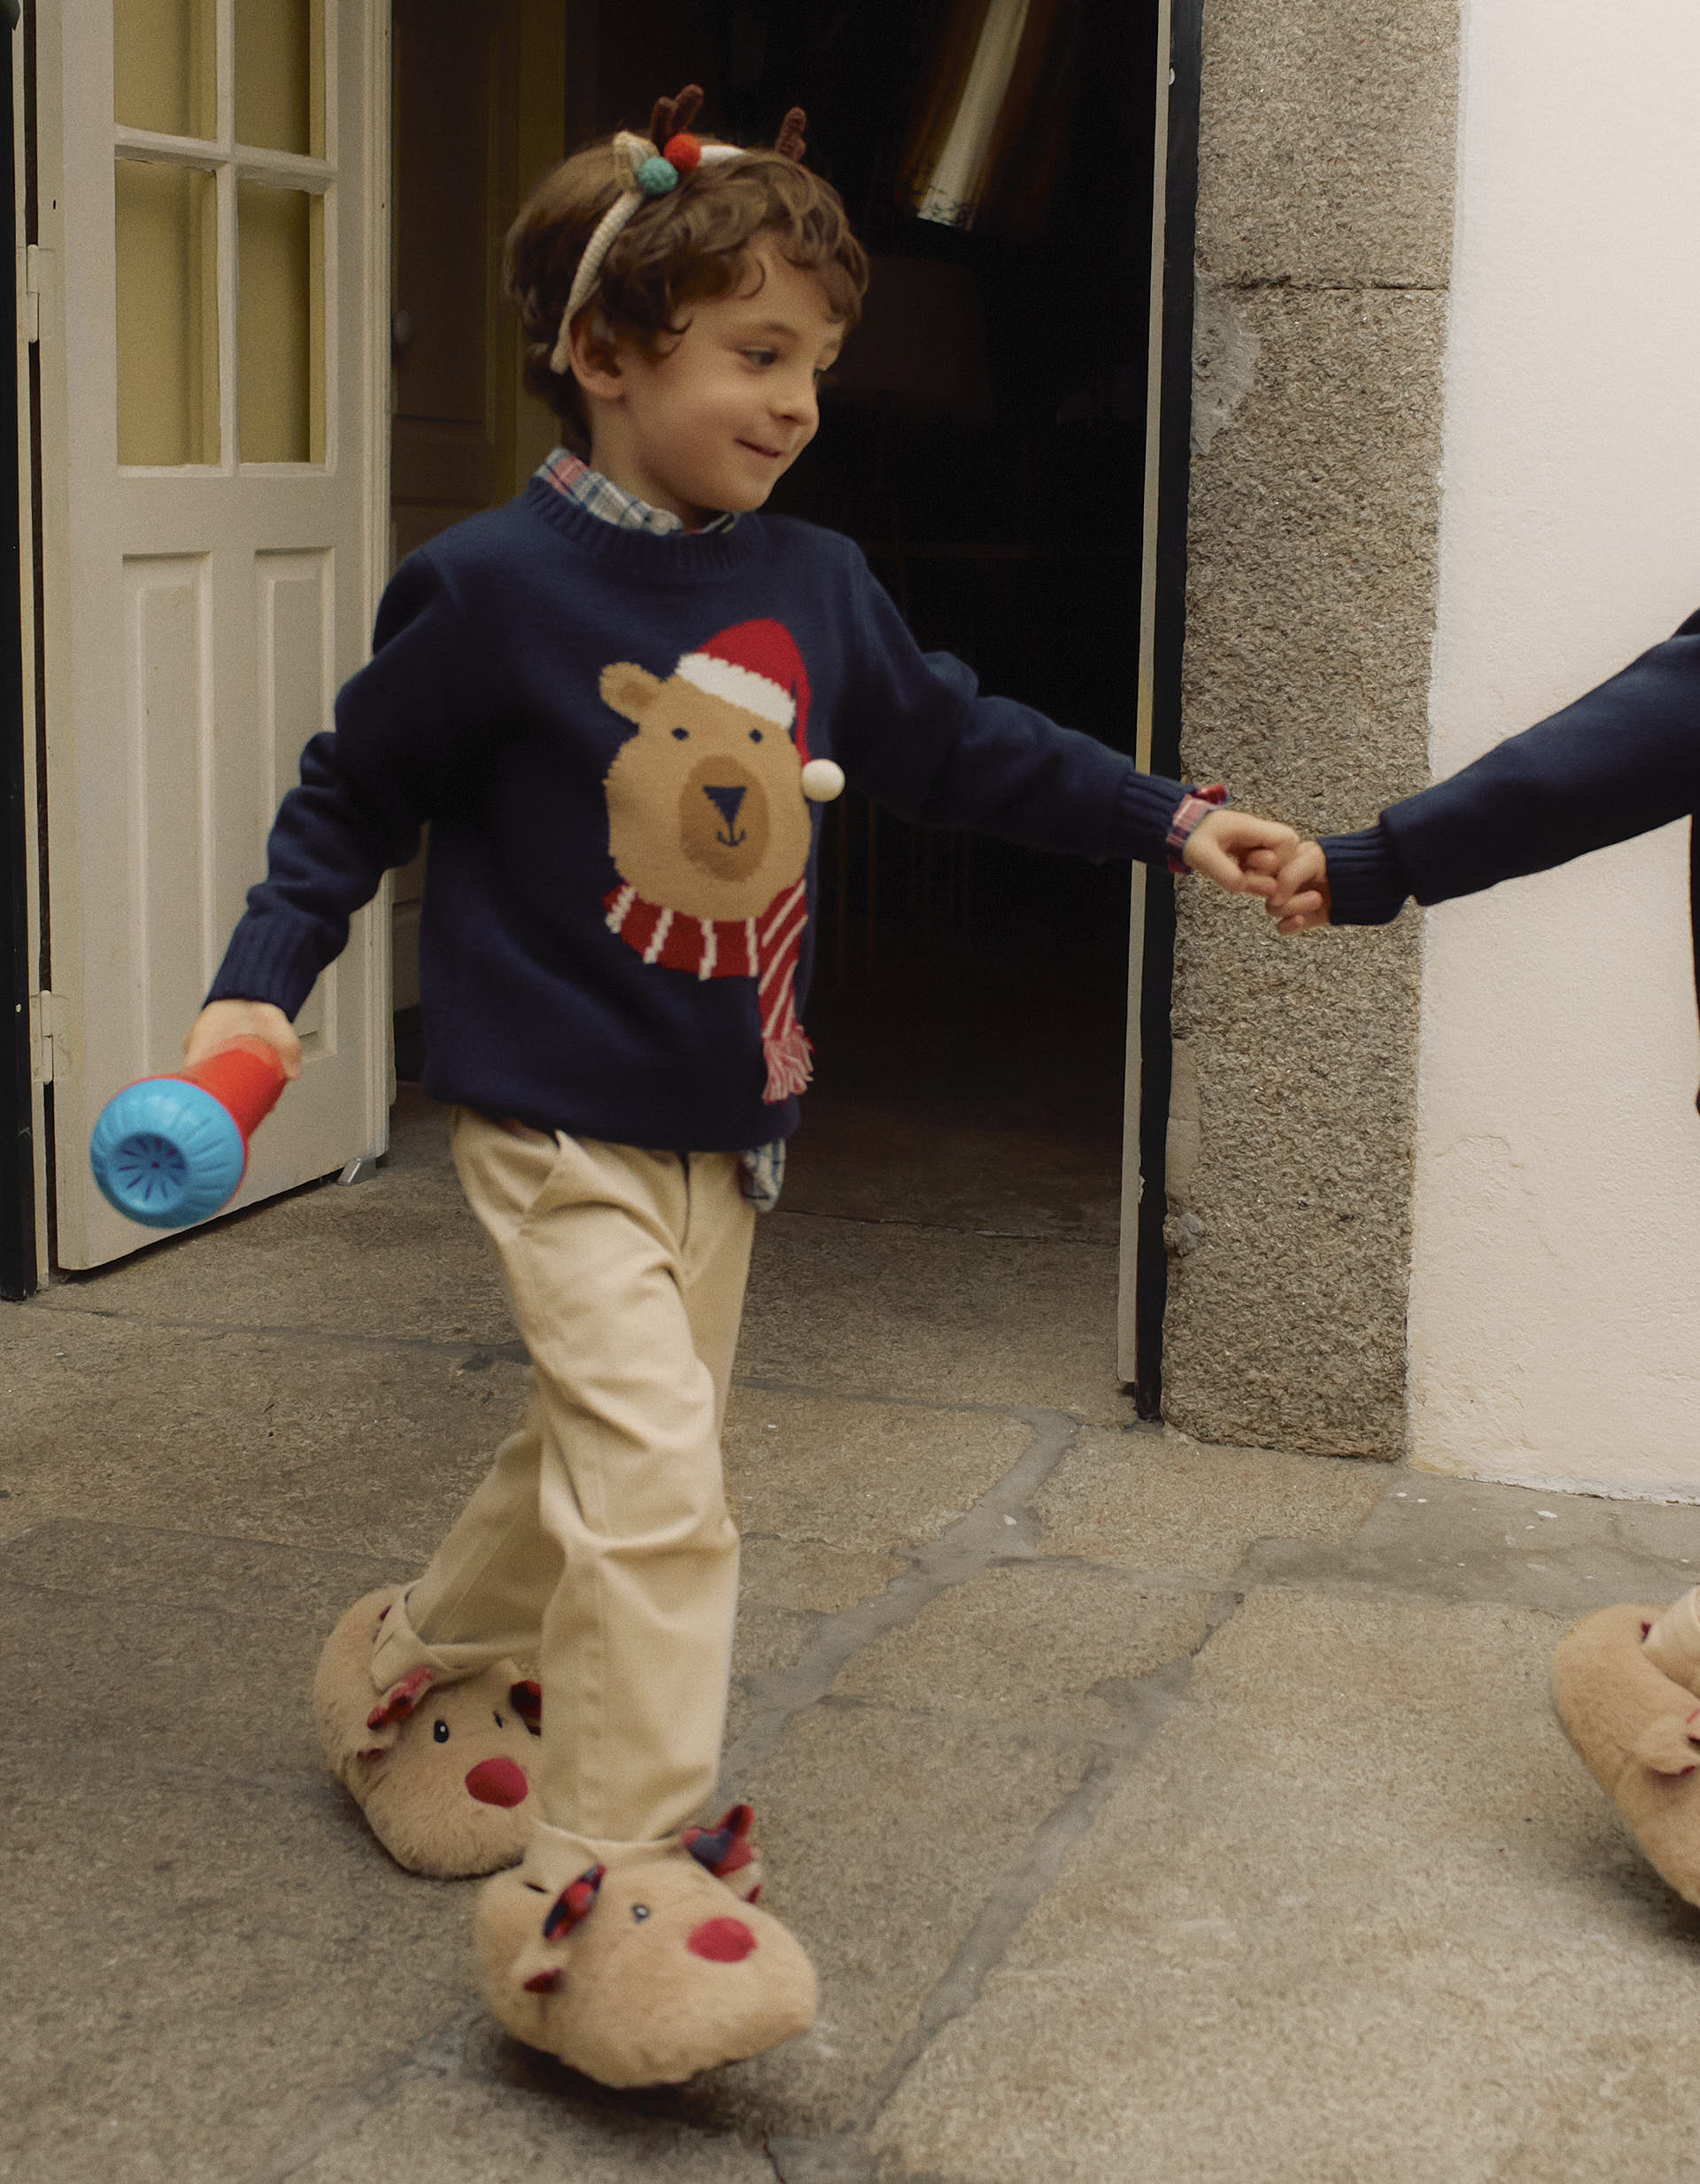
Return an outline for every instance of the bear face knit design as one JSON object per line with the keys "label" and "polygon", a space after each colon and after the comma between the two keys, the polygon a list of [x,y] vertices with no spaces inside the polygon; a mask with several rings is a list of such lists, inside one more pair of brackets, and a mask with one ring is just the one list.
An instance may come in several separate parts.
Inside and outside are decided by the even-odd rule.
{"label": "bear face knit design", "polygon": [[755,979],[768,1105],[799,1095],[809,1081],[812,1051],[795,1015],[795,976],[808,916],[805,873],[813,829],[801,786],[810,687],[799,647],[782,624],[764,617],[727,629],[685,655],[665,681],[630,662],[614,663],[600,676],[601,695],[637,731],[619,750],[607,776],[610,853],[624,884],[607,897],[608,925],[648,962],[707,977]]}
{"label": "bear face knit design", "polygon": [[546,1131],[660,1149],[734,1152],[790,1134],[810,1059],[800,1023],[813,960],[818,831],[800,783],[804,758],[831,760],[869,801],[919,823],[967,827],[1043,849],[1159,863],[1182,785],[1139,773],[1127,757],[1022,705],[983,695],[961,661],[921,652],[851,541],[790,519],[755,513],[719,533],[652,537],[606,523],[536,480],[511,504],[451,528],[400,565],[381,602],[372,660],[338,693],[335,729],[313,737],[271,834],[267,862],[211,991],[297,1009],[346,941],[350,918],[431,829],[419,962],[429,1092],[438,1100]]}

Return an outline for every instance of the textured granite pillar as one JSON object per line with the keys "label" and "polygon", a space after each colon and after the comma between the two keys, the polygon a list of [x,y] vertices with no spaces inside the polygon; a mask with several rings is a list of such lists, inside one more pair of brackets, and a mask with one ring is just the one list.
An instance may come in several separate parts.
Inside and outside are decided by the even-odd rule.
{"label": "textured granite pillar", "polygon": [[[1228,782],[1235,801],[1316,832],[1360,826],[1424,782],[1439,482],[1441,371],[1453,197],[1458,0],[1205,0],[1183,757],[1190,776]],[[1403,1447],[1418,930],[1412,910],[1391,928],[1279,940],[1259,911],[1193,884],[1181,889],[1175,995],[1176,1094],[1171,1122],[1170,1289],[1164,1354],[1165,1411],[1178,1426],[1213,1440],[1394,1457]]]}

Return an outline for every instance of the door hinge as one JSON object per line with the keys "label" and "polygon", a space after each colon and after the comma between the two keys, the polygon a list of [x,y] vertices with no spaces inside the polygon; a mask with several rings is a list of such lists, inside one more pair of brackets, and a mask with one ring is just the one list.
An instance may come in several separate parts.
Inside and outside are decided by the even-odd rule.
{"label": "door hinge", "polygon": [[25,245],[19,253],[21,260],[19,295],[19,321],[26,342],[32,344],[38,342],[40,328],[41,266],[42,252],[39,244]]}
{"label": "door hinge", "polygon": [[30,999],[32,1077],[35,1082],[45,1085],[54,1081],[54,996],[43,991]]}

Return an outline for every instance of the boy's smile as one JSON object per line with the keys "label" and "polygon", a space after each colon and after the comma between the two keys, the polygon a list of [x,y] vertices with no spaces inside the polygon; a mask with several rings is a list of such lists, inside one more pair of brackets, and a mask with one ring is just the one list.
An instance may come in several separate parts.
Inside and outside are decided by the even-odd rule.
{"label": "boy's smile", "polygon": [[762,238],[749,251],[750,275],[727,296],[688,305],[685,332],[653,357],[623,341],[614,356],[591,357],[582,339],[574,343],[574,363],[591,416],[592,466],[625,490],[678,515],[692,529],[715,513],[757,509],[813,436],[818,425],[817,383],[838,353],[845,331],[815,275],[793,266]]}

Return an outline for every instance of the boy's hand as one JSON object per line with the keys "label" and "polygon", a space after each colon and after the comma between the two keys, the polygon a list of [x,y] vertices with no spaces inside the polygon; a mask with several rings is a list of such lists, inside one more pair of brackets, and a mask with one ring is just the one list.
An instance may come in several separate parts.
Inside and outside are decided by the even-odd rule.
{"label": "boy's hand", "polygon": [[1329,922],[1331,902],[1325,853],[1318,841],[1305,841],[1287,852],[1279,867],[1273,888],[1264,903],[1268,915],[1278,920],[1278,930],[1284,935],[1296,934]]}
{"label": "boy's hand", "polygon": [[1247,892],[1267,898],[1276,884],[1274,877],[1281,855],[1299,846],[1300,838],[1294,829],[1234,808],[1210,811],[1187,835],[1181,853],[1185,864],[1231,893]]}
{"label": "boy's hand", "polygon": [[301,1073],[301,1046],[286,1015],[273,1004],[239,999],[220,999],[206,1005],[184,1041],[184,1061],[191,1067],[205,1060],[213,1050],[236,1037],[259,1037],[276,1051],[289,1081],[298,1081]]}

